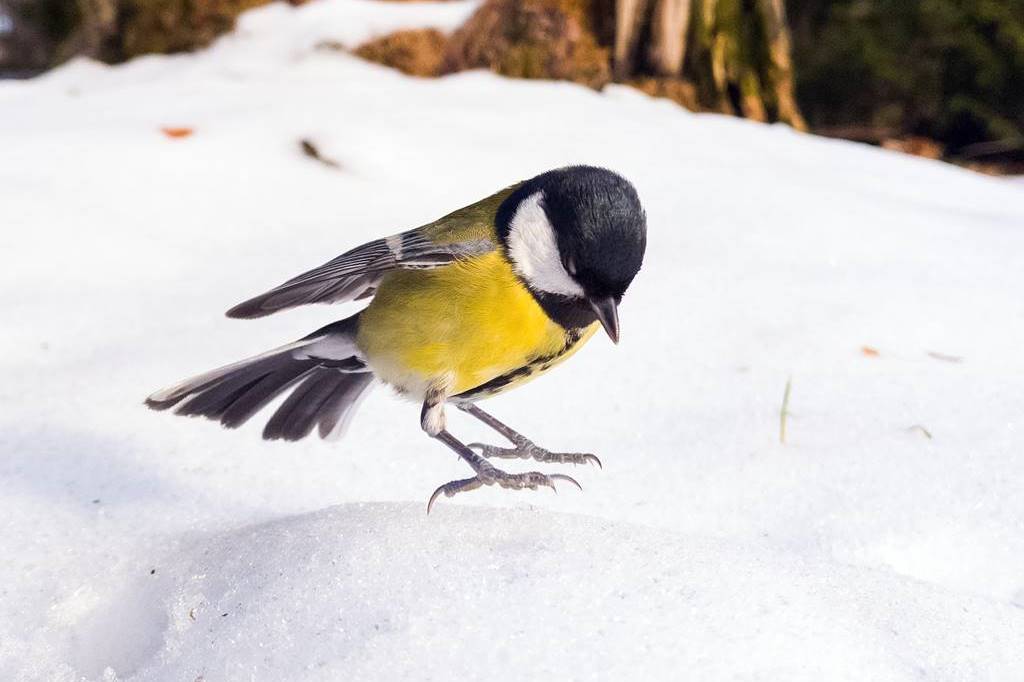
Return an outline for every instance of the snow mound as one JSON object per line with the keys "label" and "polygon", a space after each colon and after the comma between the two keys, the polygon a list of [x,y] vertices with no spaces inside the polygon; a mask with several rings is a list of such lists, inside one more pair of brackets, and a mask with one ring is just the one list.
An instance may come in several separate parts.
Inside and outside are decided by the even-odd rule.
{"label": "snow mound", "polygon": [[80,671],[106,662],[132,680],[343,679],[491,679],[513,675],[520,679],[666,679],[684,671],[694,679],[834,680],[1012,679],[1024,669],[1011,634],[1024,626],[1024,611],[1008,606],[994,608],[983,599],[949,596],[924,584],[875,571],[795,560],[758,547],[742,551],[718,541],[585,517],[524,510],[448,507],[427,519],[420,504],[347,504],[186,542],[113,600],[116,613],[97,614],[94,632],[107,632],[84,650]]}

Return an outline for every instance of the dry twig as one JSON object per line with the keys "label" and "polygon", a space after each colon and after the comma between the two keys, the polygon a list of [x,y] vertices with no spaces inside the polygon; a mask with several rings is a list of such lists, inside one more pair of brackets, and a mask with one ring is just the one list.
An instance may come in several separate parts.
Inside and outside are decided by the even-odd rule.
{"label": "dry twig", "polygon": [[300,140],[300,147],[305,155],[329,167],[336,169],[341,169],[340,165],[336,160],[323,156],[319,149],[311,140],[305,138]]}

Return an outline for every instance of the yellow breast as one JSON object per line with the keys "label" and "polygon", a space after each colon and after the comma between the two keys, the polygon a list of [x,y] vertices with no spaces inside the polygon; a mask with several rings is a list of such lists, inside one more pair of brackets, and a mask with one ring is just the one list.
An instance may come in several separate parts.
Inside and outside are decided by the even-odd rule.
{"label": "yellow breast", "polygon": [[543,356],[564,359],[592,334],[595,328],[588,329],[571,348],[567,348],[567,330],[551,321],[513,272],[511,266],[499,251],[431,270],[400,270],[386,275],[369,307],[360,314],[358,345],[377,376],[402,391],[419,396],[432,384],[443,383],[449,395],[463,393],[520,368]]}

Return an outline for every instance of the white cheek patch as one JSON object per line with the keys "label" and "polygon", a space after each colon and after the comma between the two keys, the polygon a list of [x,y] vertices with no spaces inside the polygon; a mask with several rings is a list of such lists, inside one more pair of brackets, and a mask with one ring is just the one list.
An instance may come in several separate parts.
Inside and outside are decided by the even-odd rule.
{"label": "white cheek patch", "polygon": [[522,201],[511,220],[507,241],[508,251],[517,274],[533,288],[544,292],[572,297],[584,297],[584,290],[569,274],[563,266],[554,231],[541,204],[543,192],[537,192]]}

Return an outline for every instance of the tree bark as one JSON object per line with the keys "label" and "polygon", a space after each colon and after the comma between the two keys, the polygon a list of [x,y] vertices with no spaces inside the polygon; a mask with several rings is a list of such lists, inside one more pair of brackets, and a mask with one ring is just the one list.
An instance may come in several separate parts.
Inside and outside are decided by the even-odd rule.
{"label": "tree bark", "polygon": [[635,72],[635,57],[645,16],[647,12],[648,0],[616,0],[616,22],[615,41],[613,53],[614,66],[613,71],[616,80],[624,80]]}
{"label": "tree bark", "polygon": [[682,73],[692,0],[657,0],[653,13],[651,28],[651,41],[649,56],[651,66],[657,75],[676,77]]}
{"label": "tree bark", "polygon": [[644,82],[648,91],[676,91],[679,84],[690,84],[703,108],[762,121],[777,120],[804,131],[806,126],[795,99],[789,30],[786,21],[784,0],[755,0],[751,3],[740,0],[616,0],[615,80]]}
{"label": "tree bark", "polygon": [[807,124],[800,112],[795,99],[795,90],[791,57],[791,43],[783,0],[757,0],[768,48],[769,60],[767,72],[774,94],[778,120],[789,124],[799,130],[807,130]]}

